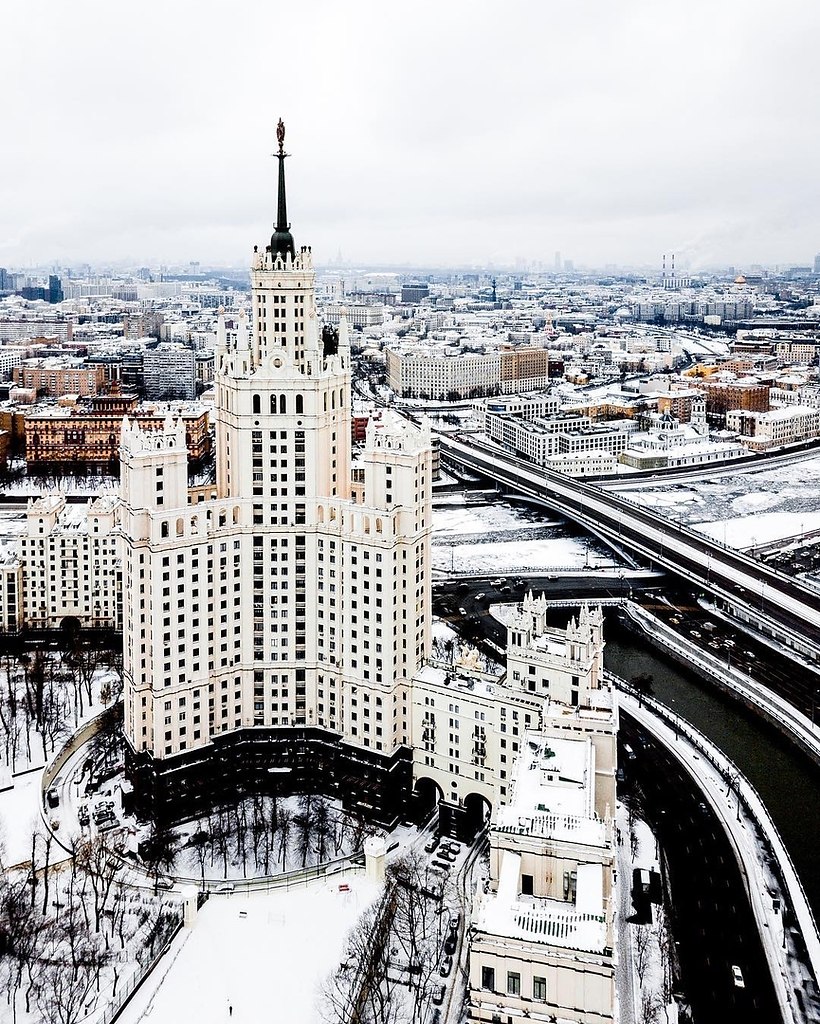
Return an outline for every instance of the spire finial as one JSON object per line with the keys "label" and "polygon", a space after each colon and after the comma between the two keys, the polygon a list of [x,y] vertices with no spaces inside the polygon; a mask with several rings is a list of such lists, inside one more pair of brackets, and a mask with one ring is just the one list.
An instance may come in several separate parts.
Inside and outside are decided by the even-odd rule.
{"label": "spire finial", "polygon": [[293,238],[287,218],[284,161],[288,154],[284,153],[285,124],[280,117],[276,129],[276,134],[278,145],[278,151],[276,155],[279,162],[278,179],[278,201],[277,220],[274,232],[271,238],[270,252],[274,259],[278,254],[284,260],[289,252],[291,259],[295,259],[295,247]]}

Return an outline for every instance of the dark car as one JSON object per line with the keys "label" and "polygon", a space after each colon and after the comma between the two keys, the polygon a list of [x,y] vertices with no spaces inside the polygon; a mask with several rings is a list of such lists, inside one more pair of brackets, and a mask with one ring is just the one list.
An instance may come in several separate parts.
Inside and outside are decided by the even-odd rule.
{"label": "dark car", "polygon": [[447,937],[444,944],[444,954],[451,957],[455,952],[457,943],[457,935],[451,931]]}
{"label": "dark car", "polygon": [[443,1003],[445,992],[445,986],[442,984],[436,984],[433,989],[431,998],[434,1005],[438,1006]]}
{"label": "dark car", "polygon": [[453,959],[451,955],[446,955],[442,960],[440,965],[439,972],[440,976],[447,977],[450,973],[452,969]]}

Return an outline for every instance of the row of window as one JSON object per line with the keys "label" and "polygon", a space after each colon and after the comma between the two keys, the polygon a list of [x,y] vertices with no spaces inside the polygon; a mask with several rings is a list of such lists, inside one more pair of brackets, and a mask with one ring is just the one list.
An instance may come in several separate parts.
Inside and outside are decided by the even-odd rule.
{"label": "row of window", "polygon": [[[547,1001],[547,985],[545,977],[534,976],[532,980],[532,999],[536,1001]],[[506,976],[506,993],[510,995],[521,996],[521,976],[519,972],[507,971]],[[493,967],[482,966],[481,988],[496,993],[496,971]]]}

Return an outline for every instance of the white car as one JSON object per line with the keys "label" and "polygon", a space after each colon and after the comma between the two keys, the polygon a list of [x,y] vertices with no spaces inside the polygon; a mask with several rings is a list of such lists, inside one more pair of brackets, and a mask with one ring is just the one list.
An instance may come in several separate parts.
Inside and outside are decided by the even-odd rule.
{"label": "white car", "polygon": [[739,967],[732,964],[731,969],[734,985],[739,988],[745,988],[745,984],[742,973]]}

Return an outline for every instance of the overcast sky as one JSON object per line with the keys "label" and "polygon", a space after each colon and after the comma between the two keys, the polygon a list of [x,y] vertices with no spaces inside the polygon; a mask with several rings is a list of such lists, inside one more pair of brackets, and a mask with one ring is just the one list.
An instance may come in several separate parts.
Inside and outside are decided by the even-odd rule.
{"label": "overcast sky", "polygon": [[263,244],[275,214],[275,123],[281,115],[287,126],[288,210],[297,244],[311,244],[320,262],[342,257],[355,264],[509,264],[519,259],[552,265],[556,249],[579,264],[659,264],[662,253],[674,251],[693,265],[810,262],[820,247],[818,107],[820,103],[820,5],[813,0],[680,0],[506,0],[421,0],[403,4],[374,0],[143,0],[133,5],[100,0],[47,0],[4,4],[0,34],[0,265],[11,267],[41,262],[116,261],[247,264],[253,243]]}

